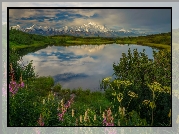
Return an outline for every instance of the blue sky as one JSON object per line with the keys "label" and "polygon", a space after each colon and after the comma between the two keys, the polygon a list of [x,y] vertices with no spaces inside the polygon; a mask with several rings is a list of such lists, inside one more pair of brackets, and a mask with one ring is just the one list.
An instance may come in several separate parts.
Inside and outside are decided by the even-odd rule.
{"label": "blue sky", "polygon": [[[42,11],[23,11],[14,11],[10,12],[11,19],[10,25],[14,25],[18,24],[21,26],[26,26],[24,25],[30,26],[34,24],[34,23],[39,25],[46,26],[44,25],[53,26],[57,28],[67,25],[71,26],[75,25],[80,26],[81,24],[85,24],[90,22],[94,22],[98,24],[105,25],[112,29],[120,29],[122,28],[127,29],[131,29],[147,31],[155,31],[162,32],[170,30],[170,13],[167,13],[167,11],[158,11],[154,10],[148,11],[134,11],[127,10],[129,11],[123,10],[65,10],[60,10],[52,11],[46,10]],[[6,12],[7,7],[67,7],[65,6],[72,7],[78,6],[85,7],[142,7],[172,7],[173,18],[172,25],[173,29],[179,28],[178,23],[179,25],[179,19],[178,15],[179,9],[178,10],[179,3],[177,2],[149,2],[112,2],[110,3],[106,2],[100,3],[102,2],[97,2],[93,3],[87,2],[81,3],[83,2],[30,2],[2,2],[2,24],[7,22],[6,14],[7,16],[7,10]]]}

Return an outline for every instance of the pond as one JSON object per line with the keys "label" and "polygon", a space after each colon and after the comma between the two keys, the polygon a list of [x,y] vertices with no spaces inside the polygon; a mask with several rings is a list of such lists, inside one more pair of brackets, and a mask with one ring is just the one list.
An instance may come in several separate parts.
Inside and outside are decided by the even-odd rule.
{"label": "pond", "polygon": [[89,89],[92,91],[100,90],[99,87],[100,83],[103,78],[108,77],[113,75],[113,63],[119,63],[120,58],[122,57],[122,53],[127,53],[129,48],[132,50],[137,48],[138,52],[142,52],[144,48],[149,58],[153,58],[152,47],[143,46],[132,44],[133,45],[111,44],[102,44],[100,45],[91,45],[65,46],[49,46],[32,53],[28,53],[28,54],[22,57],[22,58],[25,63],[28,61],[33,60],[33,64],[35,67],[35,72],[40,76],[51,76],[54,78],[55,84],[60,83],[63,88],[68,88],[72,89],[80,87],[85,90],[85,89]]}

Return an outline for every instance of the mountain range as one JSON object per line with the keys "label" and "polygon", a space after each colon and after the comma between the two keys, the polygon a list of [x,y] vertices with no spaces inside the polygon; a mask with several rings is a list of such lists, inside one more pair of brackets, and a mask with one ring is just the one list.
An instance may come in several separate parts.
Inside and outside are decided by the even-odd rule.
{"label": "mountain range", "polygon": [[44,35],[64,35],[81,36],[89,36],[110,37],[128,36],[136,36],[147,35],[147,33],[144,33],[138,30],[126,30],[123,28],[119,30],[112,30],[104,25],[100,25],[93,22],[89,22],[89,23],[81,25],[82,26],[64,26],[58,29],[51,27],[47,26],[43,27],[44,26],[39,26],[36,24],[33,25],[29,27],[21,27],[20,25],[12,26],[11,25],[10,29],[14,29],[19,30],[30,33]]}

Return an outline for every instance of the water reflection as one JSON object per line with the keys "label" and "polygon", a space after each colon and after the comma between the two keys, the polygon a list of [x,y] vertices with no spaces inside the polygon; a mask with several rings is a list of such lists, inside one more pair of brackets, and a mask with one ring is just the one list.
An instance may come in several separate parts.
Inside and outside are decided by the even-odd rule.
{"label": "water reflection", "polygon": [[54,79],[56,83],[60,83],[64,88],[69,88],[71,89],[81,87],[84,89],[98,90],[99,88],[99,81],[100,81],[105,77],[112,76],[113,72],[113,66],[112,66],[114,62],[118,62],[122,55],[122,53],[127,53],[129,48],[132,50],[136,48],[137,48],[139,52],[142,52],[144,48],[146,50],[146,54],[151,58],[152,58],[152,48],[144,46],[132,45],[128,45],[112,44],[106,45],[102,44],[104,45],[91,45],[71,46],[67,47],[59,46],[53,46],[44,48],[33,53],[30,53],[22,57],[25,62],[28,61],[33,60],[33,64],[35,67],[35,72],[37,73],[41,76],[53,76]]}

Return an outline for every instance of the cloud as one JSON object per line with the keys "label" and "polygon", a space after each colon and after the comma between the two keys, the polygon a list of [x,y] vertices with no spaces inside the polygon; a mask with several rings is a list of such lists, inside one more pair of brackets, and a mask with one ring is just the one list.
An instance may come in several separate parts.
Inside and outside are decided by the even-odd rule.
{"label": "cloud", "polygon": [[102,25],[104,25],[112,29],[114,29],[118,28],[118,30],[122,28],[127,29],[136,28],[145,29],[150,31],[159,29],[158,30],[158,32],[166,32],[170,30],[171,22],[171,14],[170,10],[164,9],[10,9],[9,13],[10,21],[10,26],[17,24],[21,24],[24,28],[26,25],[30,25],[37,24],[43,26],[49,26],[53,27],[58,28],[65,26],[65,25],[70,26],[80,26],[87,23],[92,22]]}
{"label": "cloud", "polygon": [[[54,46],[50,48],[45,48],[38,51],[32,54],[32,53],[29,54],[23,57],[24,62],[32,60],[33,58],[33,66],[35,66],[35,72],[39,74],[41,76],[50,76],[48,75],[59,77],[55,79],[57,81],[59,80],[62,85],[66,87],[75,88],[73,87],[81,86],[85,88],[90,87],[95,87],[99,85],[98,81],[105,77],[110,76],[113,74],[113,62],[118,63],[121,57],[122,53],[127,53],[129,46],[132,49],[137,48],[140,52],[144,49],[148,48],[144,46],[132,45],[131,46],[123,45],[115,44],[117,45],[90,45],[76,46],[64,47]],[[148,49],[147,51],[146,49],[146,54],[149,54],[151,58],[151,55],[152,49]],[[88,84],[89,83],[93,83],[94,85],[95,86]],[[97,51],[90,52],[90,50],[95,50]],[[68,76],[64,75],[68,74]]]}

